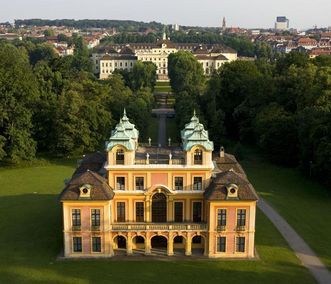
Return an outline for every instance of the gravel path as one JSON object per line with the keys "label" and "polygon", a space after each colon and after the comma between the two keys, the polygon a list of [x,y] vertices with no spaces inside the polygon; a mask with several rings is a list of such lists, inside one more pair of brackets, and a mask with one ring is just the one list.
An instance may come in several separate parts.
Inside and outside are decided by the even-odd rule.
{"label": "gravel path", "polygon": [[267,202],[260,198],[258,202],[258,206],[263,212],[271,221],[276,227],[283,236],[293,250],[304,266],[307,267],[319,284],[331,284],[331,274],[309,246],[296,232],[277,211],[270,206]]}

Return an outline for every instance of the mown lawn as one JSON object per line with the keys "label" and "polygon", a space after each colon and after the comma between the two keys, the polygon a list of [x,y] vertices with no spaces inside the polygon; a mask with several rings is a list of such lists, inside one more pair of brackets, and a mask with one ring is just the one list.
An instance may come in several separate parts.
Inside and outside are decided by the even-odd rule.
{"label": "mown lawn", "polygon": [[[274,227],[262,214],[258,211],[257,223],[256,242],[260,260],[248,261],[152,261],[117,261],[111,260],[57,261],[56,258],[62,248],[61,213],[58,195],[62,188],[64,179],[70,176],[74,167],[74,162],[68,164],[59,162],[47,166],[12,169],[0,169],[0,181],[1,185],[0,198],[0,283],[232,283],[274,283],[278,284],[295,283],[306,284],[315,282],[307,270],[299,264],[298,260]],[[256,181],[259,187],[260,183]]]}
{"label": "mown lawn", "polygon": [[165,92],[167,93],[172,91],[170,84],[170,82],[156,82],[155,89],[154,87],[154,92]]}
{"label": "mown lawn", "polygon": [[278,211],[294,228],[305,240],[327,266],[331,272],[331,191],[317,183],[302,176],[298,170],[280,167],[271,164],[264,161],[251,151],[243,155],[245,159],[241,162],[250,180],[259,194],[273,205]]}
{"label": "mown lawn", "polygon": [[170,137],[173,143],[179,143],[180,141],[180,133],[179,133],[175,118],[167,118],[166,123],[166,137],[168,138]]}
{"label": "mown lawn", "polygon": [[[152,140],[152,143],[156,144],[158,140],[158,129],[159,123],[158,118],[153,116],[150,121],[148,131],[148,138],[149,136]],[[148,140],[144,141],[139,141],[141,142],[148,143]]]}

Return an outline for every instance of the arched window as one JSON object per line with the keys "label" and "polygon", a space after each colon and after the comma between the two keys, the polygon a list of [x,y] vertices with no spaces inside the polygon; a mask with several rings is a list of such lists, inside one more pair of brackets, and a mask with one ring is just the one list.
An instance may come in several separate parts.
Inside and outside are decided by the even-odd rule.
{"label": "arched window", "polygon": [[124,163],[124,151],[121,149],[120,149],[116,151],[116,164],[121,165],[125,164]]}
{"label": "arched window", "polygon": [[194,152],[194,164],[197,165],[202,165],[203,158],[203,154],[202,150],[198,149],[197,148]]}
{"label": "arched window", "polygon": [[157,193],[153,195],[152,200],[152,222],[166,222],[167,220],[167,203],[166,196],[162,193]]}

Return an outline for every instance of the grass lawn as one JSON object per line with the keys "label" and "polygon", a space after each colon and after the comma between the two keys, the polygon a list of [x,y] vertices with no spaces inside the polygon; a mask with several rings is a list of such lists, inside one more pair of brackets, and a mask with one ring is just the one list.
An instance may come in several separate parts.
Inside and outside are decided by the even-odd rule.
{"label": "grass lawn", "polygon": [[[298,260],[271,223],[259,211],[257,218],[257,228],[256,239],[257,249],[261,259],[254,261],[116,261],[109,260],[55,261],[62,247],[61,212],[58,195],[63,186],[63,180],[71,175],[75,163],[66,163],[57,162],[46,166],[11,169],[0,169],[0,181],[1,185],[0,196],[0,283],[168,283],[244,283],[291,284],[298,283],[302,284],[315,283],[312,277],[305,268],[300,265]],[[254,177],[256,183],[260,186],[258,179]]]}
{"label": "grass lawn", "polygon": [[169,136],[171,138],[173,143],[179,143],[180,141],[179,133],[177,127],[176,121],[175,118],[167,118],[166,123],[166,136],[168,140]]}
{"label": "grass lawn", "polygon": [[[148,138],[149,136],[152,140],[152,144],[155,143],[153,144],[157,143],[158,139],[158,124],[159,126],[158,118],[153,116],[150,122],[148,130]],[[148,140],[144,141],[142,141],[140,142],[147,143],[148,143]]]}
{"label": "grass lawn", "polygon": [[241,162],[250,180],[259,194],[273,205],[278,211],[294,228],[312,248],[331,271],[331,196],[330,191],[316,182],[310,180],[302,176],[298,170],[279,167],[268,163],[259,158],[253,153],[244,154],[244,160]]}
{"label": "grass lawn", "polygon": [[156,82],[155,89],[154,87],[154,92],[171,92],[172,90],[170,84],[170,82]]}

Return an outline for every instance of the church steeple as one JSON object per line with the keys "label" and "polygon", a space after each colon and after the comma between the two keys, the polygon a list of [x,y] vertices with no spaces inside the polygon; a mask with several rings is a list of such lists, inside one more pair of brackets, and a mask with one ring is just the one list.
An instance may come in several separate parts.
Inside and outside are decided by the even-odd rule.
{"label": "church steeple", "polygon": [[226,29],[226,21],[225,17],[223,17],[222,26],[222,31],[225,31]]}

